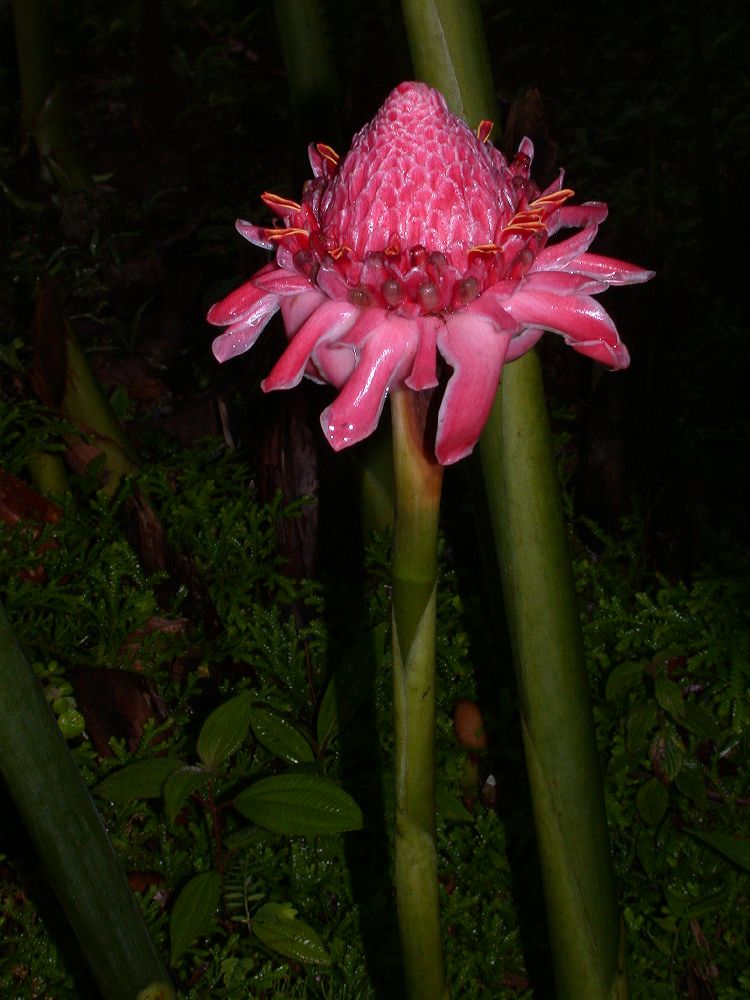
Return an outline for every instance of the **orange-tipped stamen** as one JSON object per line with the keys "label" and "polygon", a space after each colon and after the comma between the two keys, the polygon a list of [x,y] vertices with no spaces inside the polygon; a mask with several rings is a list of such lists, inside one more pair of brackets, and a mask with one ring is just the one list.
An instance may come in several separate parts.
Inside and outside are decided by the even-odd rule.
{"label": "orange-tipped stamen", "polygon": [[493,243],[489,243],[487,244],[477,245],[468,249],[468,254],[476,253],[486,255],[492,254],[501,251],[501,247]]}
{"label": "orange-tipped stamen", "polygon": [[494,123],[489,120],[481,120],[478,126],[476,134],[479,141],[483,143],[487,142],[492,131]]}
{"label": "orange-tipped stamen", "polygon": [[571,189],[561,189],[561,190],[544,195],[533,201],[529,207],[532,208],[535,206],[543,206],[551,204],[561,204],[576,193]]}
{"label": "orange-tipped stamen", "polygon": [[329,251],[329,256],[335,260],[340,259],[346,252],[353,253],[352,249],[346,245],[342,245]]}
{"label": "orange-tipped stamen", "polygon": [[315,147],[318,153],[326,160],[334,166],[337,166],[340,158],[334,149],[326,144],[322,143],[317,143]]}
{"label": "orange-tipped stamen", "polygon": [[297,211],[301,211],[301,205],[290,199],[278,195],[271,192],[264,192],[261,196],[261,200],[270,208],[279,210],[282,212]]}
{"label": "orange-tipped stamen", "polygon": [[309,232],[306,230],[298,228],[269,228],[264,230],[265,238],[269,240],[281,240],[290,236],[303,236],[309,239]]}

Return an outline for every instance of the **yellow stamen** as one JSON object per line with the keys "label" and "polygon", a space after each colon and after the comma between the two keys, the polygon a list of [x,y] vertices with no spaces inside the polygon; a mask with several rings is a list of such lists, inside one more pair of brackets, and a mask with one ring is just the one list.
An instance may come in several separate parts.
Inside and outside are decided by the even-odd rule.
{"label": "yellow stamen", "polygon": [[561,190],[544,195],[532,202],[529,207],[532,208],[535,206],[544,206],[550,204],[561,204],[576,193],[571,189],[561,189]]}
{"label": "yellow stamen", "polygon": [[265,238],[269,240],[280,240],[290,236],[298,235],[308,237],[310,235],[308,231],[300,228],[268,228],[264,230]]}
{"label": "yellow stamen", "polygon": [[265,192],[261,195],[261,199],[269,208],[276,209],[283,211],[301,211],[301,205],[294,201],[270,192]]}
{"label": "yellow stamen", "polygon": [[501,247],[493,243],[487,243],[489,244],[477,245],[469,249],[468,253],[492,254],[501,250]]}
{"label": "yellow stamen", "polygon": [[481,120],[477,128],[477,137],[480,142],[485,143],[487,142],[490,136],[494,123],[489,120]]}
{"label": "yellow stamen", "polygon": [[320,155],[334,166],[337,166],[340,158],[339,156],[333,148],[323,143],[317,143],[315,148]]}
{"label": "yellow stamen", "polygon": [[345,252],[352,252],[351,248],[345,245],[342,245],[329,251],[329,255],[335,260],[337,260],[341,258]]}

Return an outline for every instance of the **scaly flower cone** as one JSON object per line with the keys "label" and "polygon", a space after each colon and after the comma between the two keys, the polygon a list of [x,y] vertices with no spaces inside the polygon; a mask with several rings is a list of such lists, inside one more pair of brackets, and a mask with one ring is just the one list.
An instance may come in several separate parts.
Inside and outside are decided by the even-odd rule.
{"label": "scaly flower cone", "polygon": [[[490,413],[504,364],[528,352],[547,328],[562,335],[574,349],[614,368],[628,364],[628,355],[609,316],[594,297],[611,285],[646,281],[649,271],[588,252],[607,207],[599,203],[567,204],[573,194],[560,177],[542,192],[529,177],[534,146],[525,138],[510,165],[489,141],[491,122],[481,121],[476,133],[448,109],[443,95],[423,83],[403,83],[392,92],[375,118],[356,135],[346,158],[321,143],[309,149],[314,178],[305,185],[300,203],[267,192],[262,199],[279,219],[269,227],[238,220],[238,232],[257,245],[275,251],[275,259],[209,311],[208,321],[227,328],[214,342],[214,355],[223,362],[252,347],[271,317],[280,309],[290,343],[261,386],[266,391],[292,388],[304,377],[336,387],[340,392],[321,415],[322,429],[336,451],[362,441],[375,430],[387,395],[392,397],[396,507],[394,549],[394,709],[396,740],[396,881],[403,956],[409,997],[430,1000],[446,996],[440,951],[434,820],[434,632],[437,524],[441,468],[471,453]],[[425,399],[440,393],[434,439],[425,439]],[[564,229],[575,229],[573,236],[552,241]]]}

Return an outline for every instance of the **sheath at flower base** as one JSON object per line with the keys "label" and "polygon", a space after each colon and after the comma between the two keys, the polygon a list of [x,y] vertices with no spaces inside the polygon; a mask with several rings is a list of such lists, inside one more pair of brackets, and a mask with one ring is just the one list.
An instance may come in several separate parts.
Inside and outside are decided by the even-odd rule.
{"label": "sheath at flower base", "polygon": [[[322,429],[336,451],[366,438],[375,429],[389,389],[427,390],[438,386],[443,370],[438,354],[450,368],[437,420],[435,455],[440,464],[451,464],[471,452],[485,424],[505,364],[528,352],[546,329],[561,334],[572,348],[614,369],[627,367],[630,358],[610,317],[593,296],[613,285],[646,281],[653,272],[587,251],[608,211],[604,203],[565,204],[574,192],[563,187],[563,174],[543,192],[529,179],[534,146],[525,138],[510,165],[488,140],[491,123],[481,122],[476,133],[449,111],[442,94],[422,83],[404,82],[391,93],[371,123],[357,133],[343,161],[329,146],[311,145],[309,152],[314,178],[304,186],[301,204],[266,192],[262,199],[284,223],[273,229],[238,220],[237,230],[257,246],[276,250],[276,258],[208,312],[208,321],[228,328],[213,342],[214,355],[222,362],[250,348],[279,307],[290,342],[261,387],[266,391],[292,388],[304,377],[336,386],[340,393],[321,415]],[[576,232],[553,243],[550,239],[566,228]]]}

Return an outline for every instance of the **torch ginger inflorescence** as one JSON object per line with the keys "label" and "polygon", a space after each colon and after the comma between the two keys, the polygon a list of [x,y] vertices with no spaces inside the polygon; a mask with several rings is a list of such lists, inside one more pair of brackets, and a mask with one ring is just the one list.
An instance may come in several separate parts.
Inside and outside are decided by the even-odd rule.
{"label": "torch ginger inflorescence", "polygon": [[[543,192],[529,179],[534,145],[525,138],[510,165],[488,140],[491,124],[483,121],[475,133],[448,109],[442,94],[422,83],[406,82],[395,88],[373,120],[356,135],[343,161],[329,146],[312,144],[309,151],[314,178],[305,185],[301,204],[269,193],[262,199],[284,223],[276,229],[238,221],[237,230],[255,245],[276,250],[276,260],[208,311],[211,324],[229,327],[213,342],[214,355],[222,362],[250,348],[273,314],[280,308],[290,344],[261,386],[266,390],[291,388],[305,376],[341,389],[320,417],[323,430],[336,451],[364,439],[375,429],[388,391],[404,386],[417,392],[438,386],[438,353],[451,368],[438,414],[435,453],[438,462],[450,465],[473,450],[487,418],[504,364],[530,350],[546,329],[561,334],[572,348],[612,368],[626,368],[630,358],[609,315],[593,297],[612,285],[642,282],[653,276],[650,271],[587,251],[608,211],[605,203],[565,204],[574,192],[564,187],[562,175]],[[566,239],[550,244],[550,237],[566,227],[579,230]]]}

